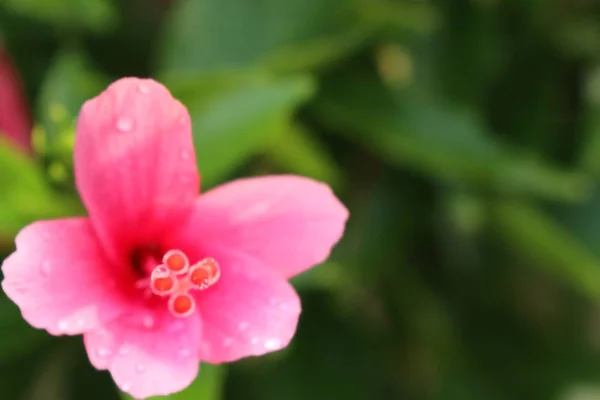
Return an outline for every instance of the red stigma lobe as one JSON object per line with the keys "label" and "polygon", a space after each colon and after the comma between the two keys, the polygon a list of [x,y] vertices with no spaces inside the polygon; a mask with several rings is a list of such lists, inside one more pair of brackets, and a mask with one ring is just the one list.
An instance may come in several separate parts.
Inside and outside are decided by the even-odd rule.
{"label": "red stigma lobe", "polygon": [[162,297],[169,296],[168,307],[171,314],[177,317],[186,317],[192,314],[195,310],[195,301],[193,296],[189,292],[193,290],[203,291],[216,284],[220,277],[220,265],[212,258],[206,258],[191,266],[188,258],[181,250],[170,250],[163,256],[163,264],[156,266],[151,273],[150,282],[151,289],[154,294]]}

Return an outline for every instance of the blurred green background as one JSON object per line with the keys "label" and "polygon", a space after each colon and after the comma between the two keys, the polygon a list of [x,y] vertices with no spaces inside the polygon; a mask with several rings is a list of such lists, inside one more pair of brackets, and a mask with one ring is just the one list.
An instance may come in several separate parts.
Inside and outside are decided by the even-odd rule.
{"label": "blurred green background", "polygon": [[[123,76],[149,76],[162,81],[190,110],[204,190],[235,177],[284,172],[306,175],[329,183],[352,212],[345,236],[327,263],[293,279],[305,307],[297,335],[288,350],[223,366],[204,366],[198,380],[186,391],[170,397],[175,400],[431,399],[436,400],[600,400],[600,171],[600,0],[0,0],[0,33],[21,76],[34,120],[34,157],[22,156],[3,140],[0,149],[0,253],[10,254],[15,233],[30,221],[84,213],[73,184],[71,159],[75,118],[83,101],[98,94],[108,83]],[[117,400],[122,398],[107,373],[94,370],[85,356],[81,338],[56,338],[27,326],[14,305],[3,296],[0,301],[0,398],[10,400]]]}

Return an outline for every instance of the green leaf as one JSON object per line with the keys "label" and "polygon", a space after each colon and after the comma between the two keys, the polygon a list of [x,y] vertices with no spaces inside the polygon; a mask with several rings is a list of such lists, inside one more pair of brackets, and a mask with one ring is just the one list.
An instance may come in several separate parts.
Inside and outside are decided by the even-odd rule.
{"label": "green leaf", "polygon": [[364,1],[359,3],[361,17],[372,26],[379,28],[383,27],[398,30],[408,30],[420,33],[429,33],[439,24],[439,16],[437,10],[431,3],[419,2],[400,2],[378,1]]}
{"label": "green leaf", "polygon": [[79,212],[78,204],[74,199],[64,198],[53,192],[47,183],[42,171],[33,159],[17,151],[4,139],[0,137],[0,184],[3,194],[0,198],[0,236],[12,236],[24,226],[36,220],[68,216]]}
{"label": "green leaf", "polygon": [[600,259],[565,228],[547,215],[532,206],[522,202],[512,201],[498,201],[493,210],[493,215],[495,226],[495,231],[504,238],[505,242],[517,251],[537,262],[540,266],[548,269],[558,277],[593,299],[600,299]]}
{"label": "green leaf", "polygon": [[[195,381],[187,388],[181,392],[175,393],[169,396],[160,396],[149,398],[148,400],[208,400],[220,400],[223,395],[223,388],[226,377],[227,367],[223,366],[215,366],[207,364],[202,364],[200,368],[199,374]],[[132,397],[122,392],[122,400],[132,400]]]}
{"label": "green leaf", "polygon": [[75,137],[75,121],[81,107],[84,102],[100,93],[108,83],[108,79],[93,69],[87,61],[76,49],[65,49],[57,54],[47,75],[36,105],[36,109],[40,123],[34,128],[33,135],[34,148],[49,161],[48,175],[55,184],[66,185],[72,184],[73,178],[72,156]]}
{"label": "green leaf", "polygon": [[47,355],[44,355],[37,367],[37,374],[34,374],[32,380],[27,386],[25,390],[25,394],[23,398],[33,400],[62,400],[67,398],[70,392],[69,383],[70,374],[69,369],[64,367],[71,365],[73,358],[72,352],[63,342],[51,348]]}
{"label": "green leaf", "polygon": [[57,25],[63,28],[70,28],[81,26],[88,28],[95,31],[104,31],[114,26],[116,19],[116,11],[112,2],[108,0],[3,0],[0,4],[17,13],[53,24]]}
{"label": "green leaf", "polygon": [[[50,144],[61,139],[61,135],[70,131],[71,137],[74,133],[74,121],[83,103],[87,100],[99,94],[108,83],[108,79],[93,69],[88,62],[77,50],[65,49],[56,55],[42,87],[36,108],[41,123],[45,131],[46,141]],[[73,150],[69,148],[69,153]]]}
{"label": "green leaf", "polygon": [[330,62],[342,56],[353,49],[363,41],[366,31],[363,25],[354,23],[358,14],[353,2],[348,0],[329,1],[313,0],[294,0],[290,1],[266,0],[251,3],[243,0],[181,0],[175,4],[166,27],[159,60],[162,72],[183,73],[194,71],[211,71],[235,68],[244,68],[262,65],[279,70],[302,70]]}
{"label": "green leaf", "polygon": [[326,80],[320,95],[316,100],[313,110],[323,121],[362,145],[366,146],[383,158],[402,167],[410,167],[440,180],[456,180],[489,187],[504,192],[531,194],[556,199],[573,201],[582,199],[589,192],[590,182],[587,176],[578,172],[565,171],[511,151],[489,134],[485,126],[470,109],[450,106],[439,101],[409,95],[405,97],[384,87],[373,73],[356,71],[349,73],[337,71]]}
{"label": "green leaf", "polygon": [[307,99],[313,92],[313,84],[310,78],[305,76],[297,76],[284,79],[242,78],[231,84],[213,84],[211,79],[205,80],[201,78],[199,82],[190,82],[190,86],[197,88],[203,86],[204,90],[184,90],[180,92],[176,89],[182,82],[176,83],[173,90],[175,97],[180,98],[188,108],[192,117],[194,140],[197,159],[204,183],[209,186],[222,178],[250,156],[266,148],[275,137],[285,132],[294,108]]}
{"label": "green leaf", "polygon": [[346,33],[342,33],[315,39],[302,43],[290,45],[268,54],[260,59],[258,65],[270,71],[281,73],[297,72],[311,70],[331,64],[357,49],[365,43],[369,35],[368,30],[357,28]]}
{"label": "green leaf", "polygon": [[22,317],[19,308],[4,296],[0,298],[0,330],[2,333],[2,339],[0,342],[0,366],[6,365],[17,359],[21,358],[26,354],[31,352],[49,341],[51,337],[45,331],[35,329],[25,322]]}
{"label": "green leaf", "polygon": [[318,292],[317,296],[304,296],[303,301],[304,318],[294,339],[293,344],[284,351],[258,358],[250,358],[233,365],[228,382],[227,396],[233,399],[256,400],[304,400],[311,399],[318,400],[335,399],[358,400],[387,398],[381,390],[381,384],[385,379],[379,357],[382,346],[355,326],[350,318],[333,306],[331,299]]}
{"label": "green leaf", "polygon": [[341,189],[343,174],[339,167],[315,135],[299,126],[293,126],[288,131],[281,135],[280,134],[267,150],[268,158],[286,172],[302,175],[327,183],[335,189]]}
{"label": "green leaf", "polygon": [[586,81],[586,94],[587,106],[585,110],[585,128],[587,139],[584,145],[580,163],[597,177],[600,176],[600,65],[596,65],[588,74]]}

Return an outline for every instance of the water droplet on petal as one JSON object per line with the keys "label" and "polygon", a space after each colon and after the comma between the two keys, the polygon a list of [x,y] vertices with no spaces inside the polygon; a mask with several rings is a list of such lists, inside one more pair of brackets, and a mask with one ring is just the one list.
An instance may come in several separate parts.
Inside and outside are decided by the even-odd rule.
{"label": "water droplet on petal", "polygon": [[190,349],[188,348],[183,348],[178,351],[179,355],[183,357],[187,357],[191,356],[192,353]]}
{"label": "water droplet on petal", "polygon": [[141,373],[145,372],[146,368],[145,365],[141,364],[137,364],[135,368],[135,369],[137,373]]}
{"label": "water droplet on petal", "polygon": [[204,353],[206,353],[210,352],[212,348],[211,344],[207,342],[203,342],[201,345],[201,348]]}
{"label": "water droplet on petal", "polygon": [[150,329],[150,328],[154,327],[155,321],[154,317],[152,315],[148,314],[144,316],[142,320],[142,325],[146,328]]}
{"label": "water droplet on petal", "polygon": [[58,322],[58,330],[61,332],[65,333],[69,328],[69,321],[65,319],[63,319]]}
{"label": "water droplet on petal", "polygon": [[241,332],[243,332],[248,329],[249,325],[247,322],[243,321],[241,322],[240,322],[238,327]]}
{"label": "water droplet on petal", "polygon": [[187,160],[191,158],[191,153],[186,149],[182,149],[180,153],[181,157],[183,160]]}
{"label": "water droplet on petal", "polygon": [[15,288],[16,291],[21,294],[25,294],[29,292],[29,289],[26,287],[19,287]]}
{"label": "water droplet on petal", "polygon": [[280,340],[276,338],[272,338],[272,339],[267,340],[264,344],[265,349],[270,350],[276,350],[281,348],[281,342]]}
{"label": "water droplet on petal", "polygon": [[149,94],[151,91],[151,89],[149,85],[145,83],[140,83],[138,86],[138,91],[143,94]]}
{"label": "water droplet on petal", "polygon": [[108,357],[112,354],[112,350],[108,348],[101,347],[96,349],[96,353],[99,357],[104,358]]}
{"label": "water droplet on petal", "polygon": [[43,276],[47,276],[50,274],[51,270],[51,263],[48,261],[44,261],[41,266],[40,271]]}
{"label": "water droplet on petal", "polygon": [[97,330],[96,333],[99,337],[107,337],[109,336],[109,332],[105,329],[103,328],[101,328]]}
{"label": "water droplet on petal", "polygon": [[254,345],[255,345],[261,340],[257,337],[253,337],[251,340],[251,344]]}
{"label": "water droplet on petal", "polygon": [[130,390],[132,386],[131,382],[123,382],[120,386],[122,390],[126,392]]}
{"label": "water droplet on petal", "polygon": [[126,345],[124,345],[120,347],[119,352],[120,355],[125,356],[129,354],[130,352],[130,348]]}
{"label": "water droplet on petal", "polygon": [[173,322],[169,325],[168,330],[170,332],[177,332],[182,330],[185,326],[185,325],[182,320],[178,320]]}
{"label": "water droplet on petal", "polygon": [[223,346],[226,347],[230,347],[233,343],[233,339],[228,337],[223,340]]}
{"label": "water droplet on petal", "polygon": [[130,118],[126,117],[122,117],[117,120],[116,126],[119,131],[124,133],[133,131],[134,126],[134,121]]}

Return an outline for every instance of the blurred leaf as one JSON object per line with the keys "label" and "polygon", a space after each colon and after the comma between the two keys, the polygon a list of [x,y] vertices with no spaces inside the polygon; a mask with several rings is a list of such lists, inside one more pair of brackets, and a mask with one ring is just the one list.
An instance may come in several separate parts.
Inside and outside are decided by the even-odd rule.
{"label": "blurred leaf", "polygon": [[558,400],[596,400],[600,399],[600,387],[591,384],[589,385],[577,385],[568,389],[563,395],[558,398]]}
{"label": "blurred leaf", "polygon": [[[242,79],[236,84],[213,84],[209,82],[202,91],[178,91],[174,89],[174,95],[182,100],[189,110],[192,117],[195,148],[199,167],[205,184],[209,186],[216,182],[250,156],[266,148],[275,137],[285,132],[294,108],[307,99],[314,91],[312,82],[307,76],[298,76],[282,79]],[[189,82],[192,86],[197,87],[203,83]]]}
{"label": "blurred leaf", "polygon": [[578,56],[587,56],[596,57],[600,49],[600,24],[594,14],[589,14],[578,18],[573,18],[564,22],[563,26],[559,27],[557,38],[559,45],[563,48],[565,52]]}
{"label": "blurred leaf", "polygon": [[67,370],[67,378],[69,386],[69,394],[68,399],[77,400],[81,399],[90,400],[122,400],[120,391],[115,386],[114,381],[111,375],[108,371],[98,371],[91,363],[88,354],[81,336],[75,336],[73,337],[63,337],[59,339],[61,342],[67,342],[68,349],[72,354],[72,356],[62,367]]}
{"label": "blurred leaf", "polygon": [[334,62],[342,58],[353,51],[364,43],[368,35],[367,30],[356,30],[348,33],[344,33],[312,40],[308,42],[295,45],[290,45],[266,56],[260,60],[259,65],[271,71],[281,73],[311,70]]}
{"label": "blurred leaf", "polygon": [[[223,387],[226,376],[226,366],[215,366],[207,364],[202,364],[200,370],[199,374],[195,381],[187,388],[181,392],[166,396],[158,396],[149,398],[146,400],[158,400],[162,399],[167,400],[218,400],[222,399]],[[122,400],[132,400],[132,397],[122,392]]]}
{"label": "blurred leaf", "polygon": [[40,363],[33,374],[34,378],[31,383],[27,386],[24,399],[31,400],[62,400],[66,399],[69,392],[69,379],[68,369],[64,368],[64,365],[68,365],[72,358],[72,354],[63,342],[56,346],[50,352]]}
{"label": "blurred leaf", "polygon": [[494,208],[495,227],[498,233],[505,239],[506,243],[513,247],[520,253],[538,262],[540,267],[548,269],[558,277],[593,299],[600,299],[600,259],[596,256],[574,236],[556,222],[539,210],[525,203],[507,200],[498,202]]}
{"label": "blurred leaf", "polygon": [[232,399],[257,400],[328,400],[332,399],[361,400],[392,398],[399,398],[395,396],[384,396],[384,382],[387,377],[382,372],[382,366],[377,357],[381,344],[366,335],[353,323],[357,321],[347,317],[333,307],[332,300],[321,292],[317,292],[303,298],[303,312],[296,337],[289,348],[284,351],[263,357],[248,359],[233,365],[225,398]]}
{"label": "blurred leaf", "polygon": [[[493,138],[471,110],[449,106],[438,101],[409,97],[403,98],[383,86],[373,74],[362,72],[346,73],[342,79],[339,71],[326,80],[320,95],[314,104],[313,110],[325,122],[352,139],[369,148],[385,159],[398,165],[411,167],[438,179],[453,179],[490,187],[502,191],[526,193],[562,200],[579,200],[588,192],[590,182],[587,177],[579,173],[564,171],[544,164],[534,159],[514,154]],[[343,83],[352,81],[352,85]]]}
{"label": "blurred leaf", "polygon": [[48,175],[52,182],[60,186],[72,188],[73,182],[73,173],[72,156],[74,147],[76,118],[83,103],[103,91],[108,84],[108,79],[93,69],[81,53],[71,49],[61,51],[56,55],[42,87],[36,106],[40,124],[35,127],[33,133],[33,141],[35,150],[42,155],[48,163]]}
{"label": "blurred leaf", "polygon": [[339,167],[328,152],[313,134],[300,126],[292,126],[288,131],[281,135],[278,135],[276,139],[267,150],[268,156],[278,167],[287,172],[302,175],[325,182],[337,190],[341,190],[343,174]]}
{"label": "blurred leaf", "polygon": [[22,317],[19,308],[6,297],[0,297],[0,330],[2,333],[2,339],[0,342],[0,366],[6,365],[19,358],[31,352],[43,344],[47,343],[52,337],[42,330],[35,329],[25,322]]}
{"label": "blurred leaf", "polygon": [[440,21],[437,9],[431,3],[425,2],[417,2],[413,1],[407,2],[375,1],[361,1],[360,4],[359,12],[364,20],[374,27],[379,28],[407,29],[419,33],[428,33],[434,29]]}
{"label": "blurred leaf", "polygon": [[596,65],[587,75],[585,84],[586,97],[585,122],[584,128],[586,133],[586,140],[583,147],[580,163],[597,177],[600,177],[600,65]]}
{"label": "blurred leaf", "polygon": [[546,209],[564,228],[580,242],[594,253],[595,256],[600,259],[600,188],[596,187],[592,195],[583,202],[577,205],[559,204],[547,206]]}
{"label": "blurred leaf", "polygon": [[[46,144],[50,146],[61,139],[69,140],[63,136],[70,136],[72,143],[74,132],[74,122],[83,103],[101,92],[108,83],[107,79],[94,70],[79,52],[69,49],[58,53],[55,57],[44,83],[36,107],[39,118],[44,130]],[[72,151],[72,146],[65,149],[70,155]]]}
{"label": "blurred leaf", "polygon": [[104,31],[114,25],[116,16],[116,11],[112,2],[108,0],[0,0],[0,5],[8,8],[18,13],[50,23],[57,25],[64,29],[82,26],[95,31]]}
{"label": "blurred leaf", "polygon": [[289,1],[267,0],[252,3],[242,0],[182,0],[175,3],[167,25],[160,58],[161,72],[184,73],[192,71],[207,71],[263,65],[284,70],[300,70],[327,63],[344,55],[363,40],[364,27],[352,23],[358,14],[353,1],[345,0],[322,1],[318,0],[293,0]]}
{"label": "blurred leaf", "polygon": [[25,225],[39,219],[45,219],[73,215],[80,211],[76,201],[67,198],[63,198],[54,193],[48,185],[41,170],[32,159],[15,150],[10,144],[6,143],[4,139],[0,138],[0,186],[3,194],[0,198],[0,236],[12,236]]}
{"label": "blurred leaf", "polygon": [[291,278],[290,283],[300,292],[311,291],[317,289],[344,292],[348,293],[349,289],[351,290],[355,283],[352,276],[347,273],[347,268],[339,262],[329,260],[321,264],[317,265],[302,273]]}

